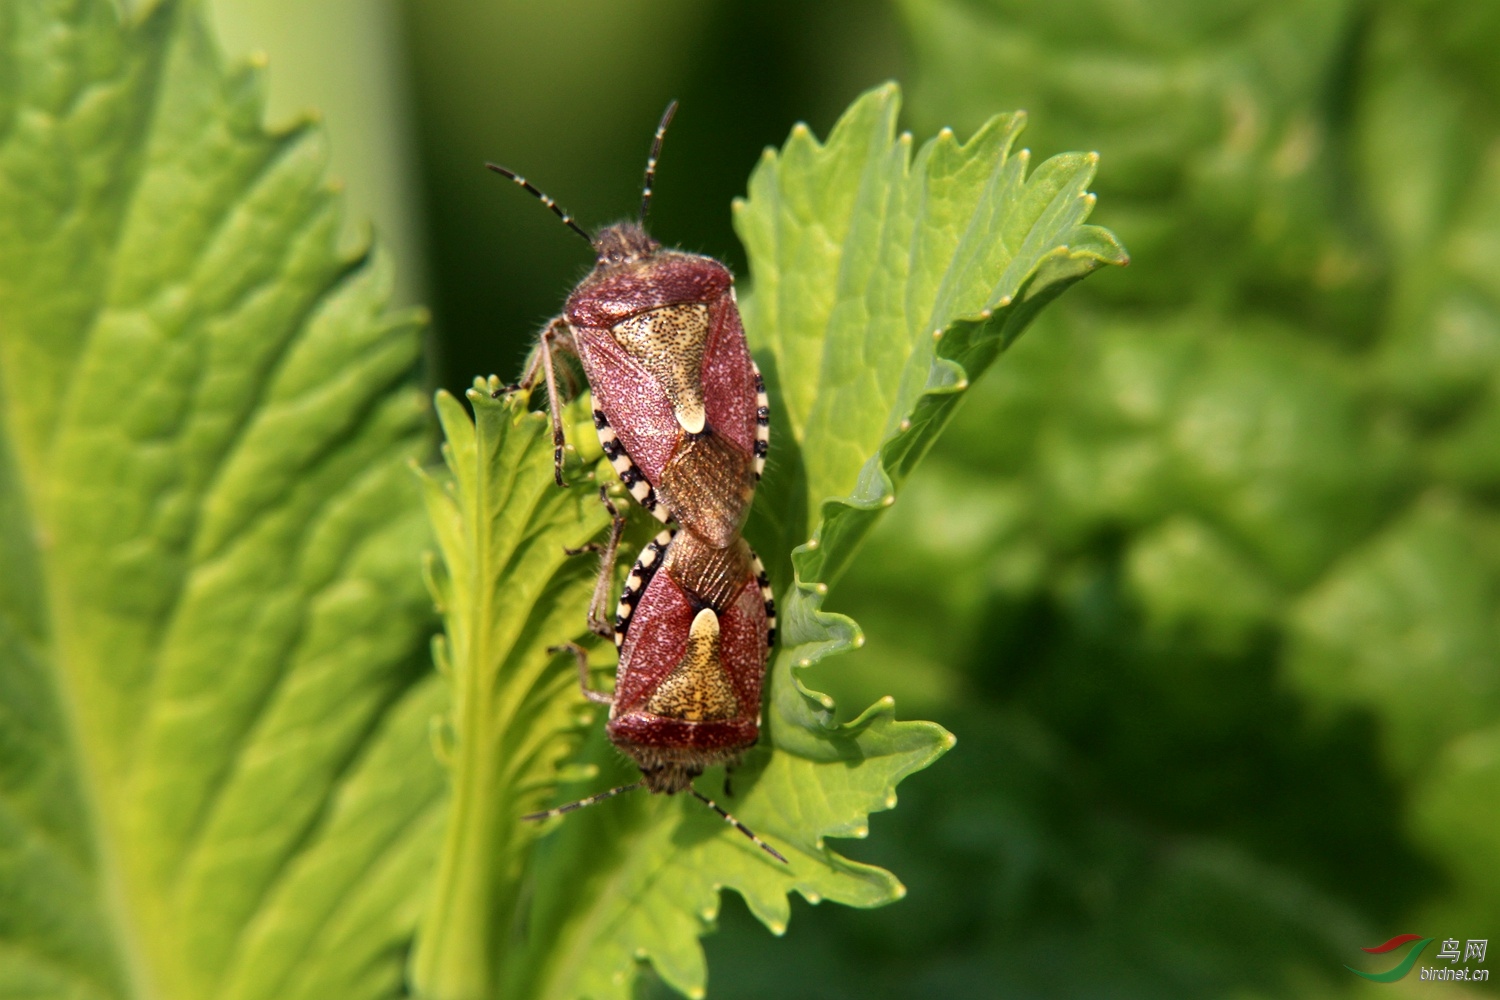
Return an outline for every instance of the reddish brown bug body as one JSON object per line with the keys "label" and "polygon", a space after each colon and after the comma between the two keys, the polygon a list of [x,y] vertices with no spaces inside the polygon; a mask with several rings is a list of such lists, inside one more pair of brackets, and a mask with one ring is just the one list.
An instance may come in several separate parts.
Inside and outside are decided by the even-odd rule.
{"label": "reddish brown bug body", "polygon": [[768,416],[762,379],[748,351],[728,269],[710,258],[663,249],[638,226],[623,223],[600,232],[598,266],[571,294],[563,314],[594,395],[595,421],[605,451],[637,501],[652,510],[662,506],[682,524],[715,547],[726,547],[737,537],[749,509],[765,456]]}
{"label": "reddish brown bug body", "polygon": [[576,659],[584,697],[611,707],[606,731],[612,743],[639,764],[643,779],[523,819],[539,820],[573,811],[638,787],[662,794],[685,792],[697,797],[767,853],[784,863],[787,859],[692,785],[693,780],[713,765],[734,766],[759,737],[761,693],[767,654],[775,641],[775,604],[763,565],[743,540],[737,538],[728,546],[716,549],[686,529],[664,530],[643,550],[623,588],[612,625],[601,615],[625,522],[601,487],[601,498],[613,516],[612,532],[603,550],[602,568],[588,615],[591,631],[612,637],[620,652],[613,695],[590,689],[587,651],[573,643],[552,650],[570,650]]}
{"label": "reddish brown bug body", "polygon": [[735,763],[758,739],[766,652],[774,640],[774,605],[762,566],[742,539],[723,549],[714,549],[684,529],[671,536],[664,532],[648,546],[634,567],[619,604],[614,631],[620,654],[607,732],[612,742],[639,763],[649,789],[667,794],[683,790],[707,767]]}

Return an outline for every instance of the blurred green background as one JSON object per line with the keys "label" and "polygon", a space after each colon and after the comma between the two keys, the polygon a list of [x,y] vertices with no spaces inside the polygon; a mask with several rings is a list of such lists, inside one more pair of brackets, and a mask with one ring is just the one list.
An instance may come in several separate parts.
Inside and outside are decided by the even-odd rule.
{"label": "blurred green background", "polygon": [[804,119],[821,135],[858,91],[889,77],[908,87],[908,124],[921,136],[1019,106],[1033,116],[1023,139],[1040,158],[1069,148],[1101,151],[1096,220],[1121,235],[1134,263],[1070,291],[984,381],[834,596],[868,630],[866,648],[822,666],[819,681],[851,711],[892,692],[904,717],[934,718],[959,735],[957,751],[904,786],[901,803],[852,854],[896,870],[912,890],[904,902],[874,913],[798,904],[786,939],[774,941],[731,899],[708,949],[715,997],[1180,997],[1466,995],[1453,983],[1364,984],[1342,967],[1387,968],[1358,950],[1398,934],[1500,939],[1500,58],[1500,5],[1454,0],[1307,3],[965,0],[707,2],[586,0],[531,4],[436,0],[216,0],[227,49],[270,53],[272,119],[321,106],[357,217],[372,217],[397,254],[404,298],[434,309],[433,381],[457,389],[479,373],[515,374],[532,337],[590,263],[588,251],[539,206],[481,168],[487,158],[518,168],[591,226],[632,213],[652,127],[669,97],[683,101],[661,167],[652,228],[665,241],[721,257],[747,277],[728,213],[760,151]]}

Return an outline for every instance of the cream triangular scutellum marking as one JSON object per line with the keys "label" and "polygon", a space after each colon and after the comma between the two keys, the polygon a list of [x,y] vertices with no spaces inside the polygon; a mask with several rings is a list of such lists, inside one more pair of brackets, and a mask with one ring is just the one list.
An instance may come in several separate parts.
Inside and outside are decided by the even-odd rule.
{"label": "cream triangular scutellum marking", "polygon": [[697,613],[690,627],[689,635],[690,643],[705,643],[717,640],[720,632],[718,616],[711,608],[704,608]]}
{"label": "cream triangular scutellum marking", "polygon": [[684,405],[674,406],[674,414],[679,424],[685,432],[695,435],[702,433],[706,425],[706,412],[703,404],[700,400]]}
{"label": "cream triangular scutellum marking", "polygon": [[691,722],[720,721],[735,718],[741,707],[724,670],[720,653],[721,629],[718,615],[709,607],[697,612],[690,626],[684,654],[672,672],[659,684],[645,704],[646,710],[661,717]]}

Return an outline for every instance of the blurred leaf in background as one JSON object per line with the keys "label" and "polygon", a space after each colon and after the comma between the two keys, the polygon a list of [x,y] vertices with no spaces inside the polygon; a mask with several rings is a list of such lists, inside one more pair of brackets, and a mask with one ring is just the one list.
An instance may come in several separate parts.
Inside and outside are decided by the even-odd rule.
{"label": "blurred leaf in background", "polygon": [[394,264],[393,304],[403,306],[428,302],[426,251],[420,208],[417,145],[415,141],[411,87],[399,0],[206,0],[221,48],[233,59],[249,54],[266,61],[266,121],[272,128],[309,114],[316,115],[328,137],[330,175],[346,189],[345,241],[367,239],[361,231],[373,224]]}

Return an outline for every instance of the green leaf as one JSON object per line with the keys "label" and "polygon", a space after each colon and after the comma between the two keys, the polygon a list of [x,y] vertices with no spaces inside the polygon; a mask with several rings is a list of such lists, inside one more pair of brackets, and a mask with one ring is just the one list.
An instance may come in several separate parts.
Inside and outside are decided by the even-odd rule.
{"label": "green leaf", "polygon": [[437,394],[448,477],[423,476],[428,509],[443,560],[430,576],[447,637],[436,646],[437,664],[452,679],[453,709],[448,728],[439,734],[440,752],[452,763],[454,793],[433,899],[412,967],[413,982],[420,995],[435,998],[491,997],[515,960],[511,936],[524,906],[522,879],[538,828],[519,817],[547,806],[564,760],[575,748],[581,727],[590,717],[580,703],[574,657],[550,653],[547,648],[579,636],[597,570],[593,560],[569,557],[564,550],[585,545],[609,520],[594,491],[581,481],[565,491],[554,484],[551,434],[546,413],[528,412],[523,396],[491,398],[500,381],[491,378],[468,392],[474,418],[447,392]]}
{"label": "green leaf", "polygon": [[[453,401],[441,402],[454,488],[428,487],[448,569],[438,590],[447,609],[458,704],[532,705],[532,714],[458,716],[457,823],[467,824],[467,768],[496,768],[466,756],[466,741],[482,756],[507,743],[537,748],[488,795],[504,804],[475,830],[490,852],[477,877],[496,886],[447,924],[435,916],[427,933],[472,940],[469,950],[425,938],[418,965],[432,996],[624,997],[646,959],[668,985],[699,996],[708,978],[698,937],[716,921],[720,888],[734,888],[773,933],[785,930],[792,890],[808,899],[874,907],[905,892],[892,873],[842,857],[827,841],[868,835],[868,814],[895,806],[895,785],[948,750],[953,738],[934,723],[897,721],[893,700],[882,698],[851,722],[836,724],[832,699],[804,688],[792,671],[859,642],[854,622],[819,610],[829,582],[947,419],[962,391],[1052,296],[1103,263],[1124,263],[1124,253],[1108,233],[1082,224],[1093,200],[1085,191],[1095,158],[1075,153],[1049,161],[1027,178],[1025,157],[1008,156],[1020,118],[999,117],[965,145],[944,134],[912,158],[910,137],[895,138],[898,91],[889,85],[860,98],[821,146],[802,127],[757,169],[736,219],[751,255],[754,294],[741,297],[749,334],[774,399],[771,461],[748,533],[776,579],[784,644],[774,661],[764,741],[735,773],[732,812],[789,857],[783,867],[688,797],[620,799],[568,817],[533,855],[530,917],[516,937],[520,855],[531,843],[515,819],[547,792],[549,764],[580,707],[569,660],[540,652],[581,630],[586,583],[557,553],[598,525],[588,489],[563,500],[550,483],[550,446],[539,418],[476,389],[474,430]],[[538,625],[511,624],[482,644],[472,638],[492,614],[475,601],[505,590],[518,537],[549,553],[508,612]],[[605,773],[567,789],[569,799],[607,786],[612,754],[597,736],[583,754]],[[485,940],[500,952],[494,971],[471,975]],[[572,536],[550,511],[573,511]],[[482,691],[533,691],[482,701]],[[701,788],[717,793],[718,777],[710,774]],[[540,609],[532,606],[534,592],[550,596]],[[487,734],[486,749],[466,731]]]}
{"label": "green leaf", "polygon": [[105,997],[365,997],[394,991],[434,851],[443,780],[420,747],[444,692],[423,678],[430,613],[416,573],[427,532],[406,465],[425,450],[426,407],[412,384],[421,318],[384,312],[390,268],[368,254],[337,249],[338,202],[324,183],[321,136],[304,125],[274,136],[262,130],[260,70],[222,68],[196,4],[167,1],[123,24],[106,0],[7,5],[0,12],[0,621],[0,994]]}
{"label": "green leaf", "polygon": [[1340,186],[1339,121],[1329,120],[1328,93],[1343,84],[1347,58],[1366,9],[1347,0],[1306,3],[1289,0],[1209,5],[1167,2],[1126,9],[1094,0],[1033,6],[1004,0],[900,0],[899,7],[914,54],[914,107],[919,121],[972,127],[987,118],[996,99],[1036,115],[1034,142],[1039,149],[1097,148],[1111,167],[1099,185],[1111,223],[1130,247],[1139,270],[1095,283],[1092,291],[1135,302],[1177,305],[1270,289],[1300,304],[1314,299],[1323,315],[1339,318],[1329,331],[1353,338],[1366,331],[1378,304],[1369,297],[1380,261],[1378,248],[1347,217],[1347,188]]}
{"label": "green leaf", "polygon": [[[1125,253],[1109,232],[1083,223],[1095,200],[1086,190],[1098,157],[1078,153],[1054,157],[1026,176],[1027,155],[1008,155],[1024,120],[1018,115],[995,117],[964,145],[946,130],[911,157],[911,137],[894,135],[900,93],[889,85],[860,98],[821,146],[800,126],[779,158],[769,152],[751,181],[749,200],[738,205],[737,222],[751,255],[755,294],[745,305],[746,325],[772,394],[773,463],[751,530],[752,539],[778,570],[803,530],[811,537],[790,553],[796,579],[778,591],[785,620],[772,688],[778,709],[798,725],[774,731],[777,744],[817,758],[831,715],[827,698],[803,690],[792,670],[862,641],[852,620],[820,611],[829,587],[852,558],[860,540],[947,422],[964,390],[1057,294],[1101,265],[1126,263]],[[831,196],[836,178],[847,188],[843,198]]]}
{"label": "green leaf", "polygon": [[750,254],[754,293],[743,307],[752,347],[766,357],[765,373],[774,400],[772,448],[786,473],[768,478],[767,500],[757,511],[788,512],[779,520],[763,518],[758,541],[775,562],[810,529],[827,536],[798,557],[804,583],[835,580],[874,517],[947,421],[963,391],[1059,292],[1103,264],[1125,264],[1125,252],[1108,231],[1083,224],[1095,201],[1086,189],[1099,158],[1093,154],[1065,154],[1046,161],[1027,177],[1028,153],[1009,155],[1025,116],[995,116],[963,145],[947,129],[912,156],[912,138],[894,135],[900,94],[892,84],[856,101],[822,146],[801,126],[778,157],[769,150],[751,180],[748,200],[737,204],[736,224]]}

